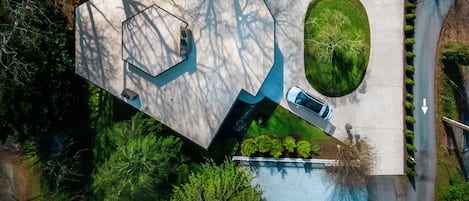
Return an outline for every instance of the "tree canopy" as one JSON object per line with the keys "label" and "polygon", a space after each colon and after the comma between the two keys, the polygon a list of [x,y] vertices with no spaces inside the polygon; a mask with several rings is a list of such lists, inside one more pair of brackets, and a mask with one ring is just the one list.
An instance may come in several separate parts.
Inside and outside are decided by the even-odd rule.
{"label": "tree canopy", "polygon": [[245,170],[238,167],[231,161],[226,161],[219,166],[218,166],[212,162],[207,163],[203,165],[200,172],[194,173],[189,177],[189,182],[179,187],[175,187],[173,192],[172,201],[217,201],[221,200],[226,201],[240,201],[242,200],[257,201],[263,200],[257,187],[250,186],[251,177]]}
{"label": "tree canopy", "polygon": [[144,119],[141,114],[137,114],[130,120],[121,122],[114,124],[111,128],[100,134],[95,150],[95,155],[99,156],[96,162],[98,166],[96,172],[93,176],[93,186],[96,197],[101,200],[162,200],[167,199],[171,191],[171,184],[177,180],[177,176],[185,172],[184,158],[180,153],[182,143],[180,139],[173,136],[161,137],[163,136],[156,136],[161,129],[160,125],[152,119]]}

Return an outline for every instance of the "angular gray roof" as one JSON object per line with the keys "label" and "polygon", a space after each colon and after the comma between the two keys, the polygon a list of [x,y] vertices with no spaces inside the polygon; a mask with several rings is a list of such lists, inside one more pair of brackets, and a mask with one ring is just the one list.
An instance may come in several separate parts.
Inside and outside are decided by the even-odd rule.
{"label": "angular gray roof", "polygon": [[[186,0],[93,0],[76,7],[76,46],[75,59],[76,73],[87,79],[161,122],[206,149],[210,144],[241,90],[256,95],[272,66],[274,59],[274,20],[263,0],[220,1]],[[177,54],[179,33],[179,28],[185,21],[193,36],[192,49],[186,60],[181,61]],[[119,95],[125,89],[131,89],[140,95],[136,100],[127,100]]]}

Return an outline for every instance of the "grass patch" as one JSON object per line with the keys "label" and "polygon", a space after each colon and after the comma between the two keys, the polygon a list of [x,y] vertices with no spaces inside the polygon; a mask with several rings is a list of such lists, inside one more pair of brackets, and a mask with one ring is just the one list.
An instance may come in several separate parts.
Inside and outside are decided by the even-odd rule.
{"label": "grass patch", "polygon": [[[324,95],[337,97],[342,96],[351,92],[357,88],[363,79],[366,69],[370,52],[370,32],[368,20],[365,9],[358,0],[319,0],[314,2],[309,6],[305,21],[305,70],[307,79],[314,88]],[[340,13],[347,18],[348,23],[337,25],[336,21],[332,13]],[[341,46],[332,51],[326,51],[333,46]]]}
{"label": "grass patch", "polygon": [[456,184],[454,183],[459,183],[463,181],[461,177],[461,170],[457,159],[455,154],[449,155],[446,148],[440,145],[437,145],[437,159],[436,163],[437,167],[436,170],[437,170],[435,183],[435,187],[437,198],[439,193],[444,191],[451,183]]}
{"label": "grass patch", "polygon": [[300,140],[314,141],[315,142],[322,141],[326,141],[332,138],[326,134],[318,128],[310,124],[281,106],[277,106],[269,118],[265,127],[260,127],[255,120],[253,121],[247,131],[246,137],[254,137],[262,135],[266,135],[270,136],[274,138],[283,138],[287,136],[292,136]]}

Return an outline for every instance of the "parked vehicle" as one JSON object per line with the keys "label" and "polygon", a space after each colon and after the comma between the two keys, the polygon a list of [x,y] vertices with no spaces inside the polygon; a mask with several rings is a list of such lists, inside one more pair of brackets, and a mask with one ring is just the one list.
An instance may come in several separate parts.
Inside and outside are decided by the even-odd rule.
{"label": "parked vehicle", "polygon": [[287,91],[286,96],[287,101],[293,104],[297,107],[312,113],[326,120],[330,120],[331,119],[333,114],[333,110],[329,107],[327,103],[319,98],[314,97],[298,87],[294,86],[295,87],[292,87]]}

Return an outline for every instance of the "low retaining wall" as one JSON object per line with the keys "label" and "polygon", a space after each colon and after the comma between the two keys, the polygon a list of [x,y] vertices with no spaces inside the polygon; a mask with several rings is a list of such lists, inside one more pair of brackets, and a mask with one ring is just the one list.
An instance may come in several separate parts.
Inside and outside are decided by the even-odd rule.
{"label": "low retaining wall", "polygon": [[313,159],[291,158],[277,158],[279,159],[264,157],[251,157],[239,156],[235,156],[231,159],[234,161],[238,161],[243,165],[250,165],[250,162],[269,163],[289,163],[296,164],[292,166],[300,165],[304,165],[307,164],[312,166],[313,167],[318,168],[322,168],[330,166],[336,166],[339,164],[337,160],[323,159]]}

